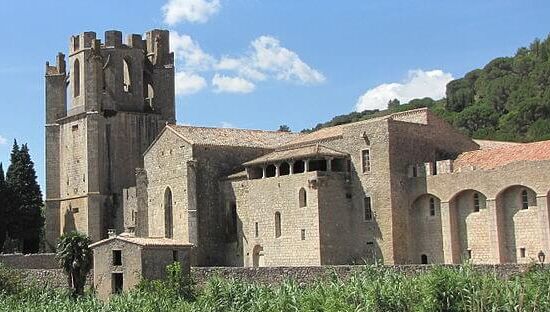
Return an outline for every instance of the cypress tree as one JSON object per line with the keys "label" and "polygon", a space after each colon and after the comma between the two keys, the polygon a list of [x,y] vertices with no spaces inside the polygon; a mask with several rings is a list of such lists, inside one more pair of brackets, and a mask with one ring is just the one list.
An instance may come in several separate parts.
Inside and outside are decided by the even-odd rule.
{"label": "cypress tree", "polygon": [[7,199],[8,194],[7,190],[7,186],[5,180],[4,172],[2,163],[0,163],[0,254],[3,250],[3,247],[6,239],[7,231],[8,218],[7,209],[7,205],[9,201]]}
{"label": "cypress tree", "polygon": [[20,149],[15,141],[11,156],[11,163],[7,173],[7,183],[9,191],[12,195],[11,204],[11,219],[8,228],[8,232],[11,238],[18,239],[23,245],[23,253],[35,253],[39,251],[39,246],[40,236],[44,223],[44,219],[42,215],[42,195],[37,180],[34,164],[31,159],[28,148],[26,144],[22,145]]}

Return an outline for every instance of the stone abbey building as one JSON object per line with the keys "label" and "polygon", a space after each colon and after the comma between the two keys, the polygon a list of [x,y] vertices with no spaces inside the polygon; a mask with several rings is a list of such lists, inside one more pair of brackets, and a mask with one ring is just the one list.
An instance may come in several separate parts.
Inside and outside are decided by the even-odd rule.
{"label": "stone abbey building", "polygon": [[525,263],[535,260],[540,251],[550,255],[550,142],[518,143],[472,140],[425,108],[328,128],[305,134],[269,131],[181,126],[175,124],[173,53],[169,53],[168,31],[152,30],[143,38],[132,34],[124,44],[118,31],[108,31],[102,44],[92,32],[72,37],[67,68],[63,55],[59,54],[56,66],[46,66],[47,238],[51,244],[64,231],[76,230],[86,233],[95,241],[106,238],[108,229],[134,233],[136,237],[166,239],[194,245],[192,262],[201,266],[297,266],[381,262],[387,264],[430,263],[459,263],[468,260],[474,263]]}

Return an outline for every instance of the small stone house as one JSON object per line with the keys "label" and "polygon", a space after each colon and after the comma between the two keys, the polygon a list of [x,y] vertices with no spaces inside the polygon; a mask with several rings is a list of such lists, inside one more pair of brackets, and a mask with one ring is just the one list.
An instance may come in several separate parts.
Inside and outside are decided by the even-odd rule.
{"label": "small stone house", "polygon": [[171,239],[159,238],[139,238],[123,234],[109,238],[90,245],[93,250],[94,262],[93,270],[94,274],[94,287],[99,298],[107,298],[112,294],[132,289],[143,279],[155,280],[165,278],[165,266],[179,261],[185,274],[190,274],[190,256],[192,245],[179,242]]}

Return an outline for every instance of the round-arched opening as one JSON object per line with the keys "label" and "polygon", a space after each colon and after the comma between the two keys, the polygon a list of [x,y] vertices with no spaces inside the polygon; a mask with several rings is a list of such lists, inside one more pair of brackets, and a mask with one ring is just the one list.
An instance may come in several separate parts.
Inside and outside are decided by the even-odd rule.
{"label": "round-arched opening", "polygon": [[427,262],[428,256],[435,263],[444,263],[442,226],[441,217],[441,201],[437,196],[430,194],[425,194],[418,197],[413,203],[409,212],[409,225],[410,233],[409,238],[410,254],[410,258],[413,263],[421,263],[425,255]]}
{"label": "round-arched opening", "polygon": [[299,191],[299,207],[306,207],[307,205],[307,193],[305,189],[303,188],[302,187]]}
{"label": "round-arched opening", "polygon": [[132,91],[132,78],[131,73],[132,75],[132,69],[130,60],[128,58],[124,58],[123,61],[123,88],[124,92],[131,93]]}

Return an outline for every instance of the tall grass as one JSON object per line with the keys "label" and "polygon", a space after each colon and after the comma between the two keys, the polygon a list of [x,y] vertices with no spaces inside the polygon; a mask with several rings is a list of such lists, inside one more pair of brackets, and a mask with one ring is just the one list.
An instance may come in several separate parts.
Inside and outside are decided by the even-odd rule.
{"label": "tall grass", "polygon": [[162,282],[146,282],[132,292],[114,297],[108,302],[101,302],[90,293],[78,299],[72,299],[68,291],[40,288],[36,286],[26,289],[15,287],[15,291],[8,292],[0,289],[0,311],[187,311],[254,311],[269,312],[292,311],[330,312],[365,311],[544,311],[550,311],[550,270],[535,268],[523,274],[507,279],[501,279],[491,273],[480,273],[468,265],[457,268],[436,267],[428,272],[410,277],[383,267],[368,267],[348,278],[342,279],[335,274],[307,285],[301,285],[291,280],[274,286],[217,278],[212,278],[201,288],[192,290],[177,281],[178,272],[173,272],[167,280]]}

